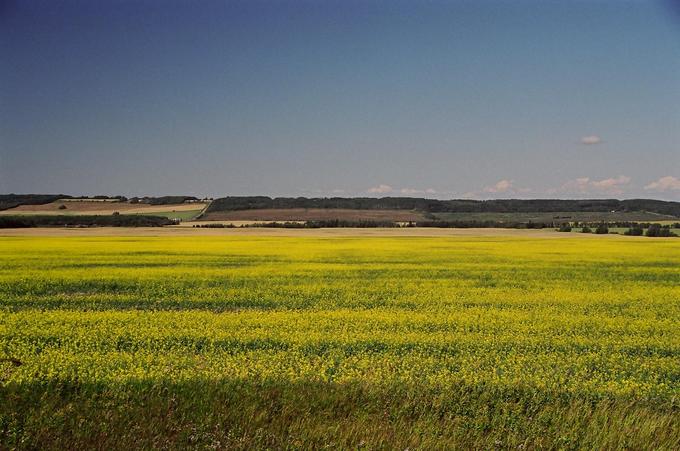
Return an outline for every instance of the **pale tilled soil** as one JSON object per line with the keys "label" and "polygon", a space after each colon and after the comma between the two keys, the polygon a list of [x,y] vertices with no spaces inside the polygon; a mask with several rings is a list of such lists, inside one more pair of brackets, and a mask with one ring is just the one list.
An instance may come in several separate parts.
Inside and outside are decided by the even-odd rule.
{"label": "pale tilled soil", "polygon": [[[8,210],[0,211],[0,215],[72,215],[109,215],[114,212],[118,212],[122,214],[136,214],[158,212],[187,211],[196,210],[200,210],[207,205],[204,203],[189,203],[165,205],[133,204],[126,202],[107,202],[85,201],[59,201],[42,205],[23,205]],[[65,205],[67,209],[59,209],[60,205]]]}

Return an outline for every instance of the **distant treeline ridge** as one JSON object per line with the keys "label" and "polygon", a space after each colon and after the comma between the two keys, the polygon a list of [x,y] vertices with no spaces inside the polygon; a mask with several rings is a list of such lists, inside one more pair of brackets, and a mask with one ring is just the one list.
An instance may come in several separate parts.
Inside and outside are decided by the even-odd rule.
{"label": "distant treeline ridge", "polygon": [[649,199],[631,199],[627,200],[605,199],[580,200],[538,199],[529,200],[513,199],[483,200],[443,200],[403,197],[365,198],[310,198],[302,197],[292,198],[282,197],[272,198],[264,196],[232,196],[215,199],[205,213],[214,212],[259,209],[321,208],[328,209],[361,209],[394,210],[413,210],[433,213],[446,212],[477,213],[487,212],[500,213],[568,212],[608,212],[613,211],[636,212],[643,211],[680,217],[680,202],[664,201]]}
{"label": "distant treeline ridge", "polygon": [[402,222],[366,220],[355,221],[351,220],[332,219],[327,220],[287,221],[277,221],[242,224],[238,226],[228,223],[217,223],[195,224],[194,228],[275,228],[298,229],[337,228],[398,228],[421,227],[446,228],[507,228],[538,229],[554,227],[554,223],[514,222],[482,221],[470,220],[444,221],[420,221]]}
{"label": "distant treeline ridge", "polygon": [[[555,199],[514,199],[474,200],[464,199],[444,200],[404,197],[394,197],[372,198],[364,197],[350,198],[336,197],[326,198],[247,196],[230,196],[214,200],[205,213],[238,210],[308,208],[376,210],[413,210],[428,213],[530,213],[553,212],[647,212],[680,217],[680,202],[645,199],[630,199],[626,200],[606,199],[573,200]],[[22,205],[37,205],[50,203],[62,199],[84,198],[60,194],[0,194],[0,211]],[[123,196],[94,196],[90,199],[111,199],[156,205],[184,203],[190,201],[199,201],[197,197],[187,196],[133,197],[129,199]]]}

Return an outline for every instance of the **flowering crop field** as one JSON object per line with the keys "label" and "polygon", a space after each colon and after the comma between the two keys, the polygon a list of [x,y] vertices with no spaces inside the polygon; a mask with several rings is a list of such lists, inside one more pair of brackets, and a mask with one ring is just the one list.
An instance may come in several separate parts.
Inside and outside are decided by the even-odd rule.
{"label": "flowering crop field", "polygon": [[200,448],[205,449],[302,448],[437,449],[680,449],[680,240],[625,237],[536,237],[526,236],[404,237],[330,237],[204,236],[176,237],[0,237],[0,449]]}

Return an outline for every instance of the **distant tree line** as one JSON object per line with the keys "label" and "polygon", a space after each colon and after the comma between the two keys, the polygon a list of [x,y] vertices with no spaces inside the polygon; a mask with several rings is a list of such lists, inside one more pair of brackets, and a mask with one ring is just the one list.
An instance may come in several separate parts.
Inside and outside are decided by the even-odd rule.
{"label": "distant tree line", "polygon": [[176,221],[163,217],[157,216],[135,215],[125,215],[116,214],[112,215],[30,215],[0,216],[0,228],[21,228],[44,227],[101,227],[105,226],[110,227],[157,227],[176,224]]}
{"label": "distant tree line", "polygon": [[[645,229],[659,224],[651,222],[629,221],[604,221],[609,227],[639,227]],[[596,221],[598,222],[588,221],[576,221],[569,224],[575,227],[581,227],[590,226],[588,227],[596,226],[603,223],[603,221]],[[673,228],[680,228],[680,222],[667,225],[668,227]]]}
{"label": "distant tree line", "polygon": [[[125,196],[112,196],[100,195],[97,195],[93,196],[89,196],[91,197],[86,196],[82,197],[75,197],[78,199],[87,199],[106,200],[115,200],[119,201],[124,202],[128,200]],[[73,198],[69,196],[68,198]]]}
{"label": "distant tree line", "polygon": [[539,229],[556,227],[554,222],[536,222],[530,221],[526,222],[516,221],[504,221],[482,220],[461,220],[445,221],[417,221],[411,223],[413,227],[455,228],[499,228],[522,229]]}
{"label": "distant tree line", "polygon": [[272,198],[265,196],[232,196],[215,199],[206,212],[260,209],[318,208],[329,209],[343,209],[414,210],[431,213],[448,212],[477,213],[489,212],[498,213],[572,212],[624,212],[643,211],[680,217],[680,202],[663,201],[648,199],[617,200],[613,199],[577,200],[542,199],[525,200],[517,199],[482,200],[441,200],[420,198],[402,197],[367,198],[363,197],[351,198],[333,197],[329,198],[283,197]]}
{"label": "distant tree line", "polygon": [[207,223],[203,224],[193,224],[192,227],[195,228],[236,228],[237,226],[233,224],[225,223]]}
{"label": "distant tree line", "polygon": [[128,200],[132,203],[140,203],[152,205],[158,205],[179,204],[190,201],[199,201],[198,197],[190,196],[172,196],[150,197],[147,196],[143,197],[133,197]]}
{"label": "distant tree line", "polygon": [[399,223],[392,221],[358,220],[359,221],[351,220],[331,219],[329,220],[318,220],[296,221],[276,222],[258,223],[244,224],[243,227],[253,228],[257,228],[261,227],[266,228],[351,228],[390,228],[403,227]]}
{"label": "distant tree line", "polygon": [[[597,224],[594,230],[590,227],[592,223],[581,223],[581,233],[585,233],[606,234],[610,233],[609,227],[628,227],[628,230],[624,231],[623,234],[629,236],[667,237],[674,237],[679,236],[671,229],[676,228],[680,228],[680,223],[669,225],[663,225],[656,223],[619,222],[614,223],[602,222]],[[568,223],[562,223],[557,230],[560,232],[572,232],[572,226]]]}
{"label": "distant tree line", "polygon": [[[418,221],[404,222],[365,220],[350,220],[332,219],[330,220],[288,221],[282,222],[266,222],[243,224],[238,227],[247,228],[283,228],[298,229],[321,228],[390,228],[413,227],[450,228],[506,228],[529,229],[540,229],[553,227],[554,223],[539,223],[531,222],[527,223],[519,222],[508,222],[464,220],[456,221]],[[199,228],[233,228],[237,226],[231,224],[211,223],[206,224],[198,224],[193,226]]]}
{"label": "distant tree line", "polygon": [[645,231],[645,236],[654,237],[674,237],[679,236],[671,230],[669,226],[662,226],[658,224],[653,224]]}
{"label": "distant tree line", "polygon": [[57,194],[0,194],[0,210],[4,210],[16,207],[22,205],[41,205],[57,201],[57,200],[72,197],[67,195]]}
{"label": "distant tree line", "polygon": [[[572,232],[572,226],[568,223],[559,224],[554,222],[517,222],[482,220],[426,221],[396,222],[392,221],[358,220],[360,221],[333,219],[331,220],[320,220],[273,222],[263,222],[237,225],[226,223],[209,223],[192,225],[196,228],[274,228],[297,229],[340,228],[402,228],[406,227],[437,228],[494,228],[517,229],[556,229],[561,232]],[[631,222],[631,228],[623,234],[630,235],[643,235],[653,237],[669,237],[676,236],[668,225],[650,224],[646,231],[639,225]],[[581,232],[585,233],[604,234],[610,233],[608,223],[603,222],[595,225],[593,229],[583,224]]]}
{"label": "distant tree line", "polygon": [[624,232],[624,235],[633,236],[661,237],[677,237],[678,235],[672,231],[671,227],[667,225],[652,224],[645,230],[639,225],[634,225]]}

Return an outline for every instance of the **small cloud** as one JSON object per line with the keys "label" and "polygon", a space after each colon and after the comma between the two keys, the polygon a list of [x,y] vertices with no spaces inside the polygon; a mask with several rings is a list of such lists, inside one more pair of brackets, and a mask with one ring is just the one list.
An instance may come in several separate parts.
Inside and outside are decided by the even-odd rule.
{"label": "small cloud", "polygon": [[593,187],[598,190],[608,193],[615,194],[622,194],[623,192],[622,187],[626,185],[631,181],[630,177],[624,176],[622,175],[615,178],[610,178],[598,181],[591,182]]}
{"label": "small cloud", "polygon": [[526,187],[515,186],[515,180],[503,179],[492,185],[484,187],[482,190],[474,191],[470,191],[463,194],[462,198],[466,199],[487,198],[498,196],[503,197],[527,194],[533,192],[533,189]]}
{"label": "small cloud", "polygon": [[586,177],[583,177],[568,181],[562,185],[560,189],[554,191],[558,192],[570,192],[587,193],[589,190],[590,182],[590,178]]}
{"label": "small cloud", "polygon": [[680,179],[672,176],[665,176],[655,181],[650,183],[643,188],[646,190],[651,190],[659,192],[673,191],[680,190]]}
{"label": "small cloud", "polygon": [[400,191],[401,194],[418,194],[422,192],[423,191],[415,189],[407,188],[402,188]]}
{"label": "small cloud", "polygon": [[581,144],[586,145],[595,145],[600,144],[603,142],[601,138],[599,136],[595,135],[591,135],[589,136],[585,136],[581,138]]}
{"label": "small cloud", "polygon": [[377,194],[381,194],[388,193],[393,191],[393,188],[389,185],[384,184],[380,184],[380,185],[373,187],[369,188],[367,191],[368,193]]}
{"label": "small cloud", "polygon": [[489,193],[505,193],[509,191],[513,190],[513,180],[503,180],[498,181],[495,185],[484,187],[484,192]]}
{"label": "small cloud", "polygon": [[592,193],[603,193],[615,195],[623,194],[625,188],[630,182],[632,178],[622,175],[617,177],[598,180],[592,180],[588,177],[583,177],[568,181],[561,186],[558,190],[550,190],[554,192],[560,192],[585,194]]}
{"label": "small cloud", "polygon": [[431,188],[424,189],[424,190],[420,189],[406,188],[402,188],[400,191],[401,194],[411,195],[420,194],[435,194],[438,192],[437,191]]}

